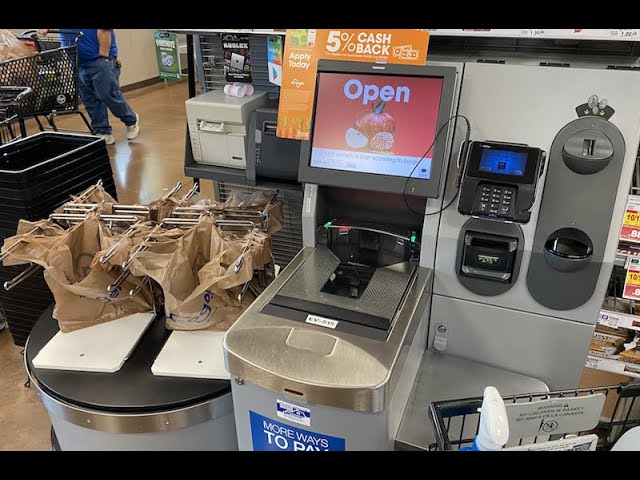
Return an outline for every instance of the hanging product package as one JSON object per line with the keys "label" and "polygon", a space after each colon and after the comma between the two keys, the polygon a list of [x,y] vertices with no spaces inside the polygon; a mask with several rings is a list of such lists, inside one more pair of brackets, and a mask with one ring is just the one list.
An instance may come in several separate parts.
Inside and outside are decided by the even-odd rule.
{"label": "hanging product package", "polygon": [[[215,227],[213,218],[206,217],[178,238],[170,241],[156,241],[147,245],[148,250],[134,257],[130,268],[133,274],[138,276],[147,275],[156,281],[163,289],[167,328],[174,330],[225,330],[229,328],[273,277],[273,266],[271,252],[271,239],[265,232],[255,229],[241,236],[226,233]],[[238,298],[247,282],[251,282],[252,288],[246,288],[241,300]],[[256,281],[253,274],[258,269],[263,281]]]}
{"label": "hanging product package", "polygon": [[[121,272],[121,268],[92,268],[94,257],[112,242],[110,230],[100,221],[97,213],[92,213],[83,221],[67,230],[58,231],[54,226],[46,225],[49,236],[39,235],[35,233],[21,236],[24,244],[15,249],[9,256],[20,262],[33,262],[45,267],[44,278],[55,299],[53,317],[57,319],[61,332],[68,332],[117,319],[132,314],[154,310],[149,286],[144,288],[136,295],[131,297],[127,294],[141,279],[131,276],[120,286],[111,292],[107,292],[107,286],[115,282]],[[17,240],[18,236],[5,240],[5,250]],[[52,236],[59,236],[55,241],[50,241]]]}

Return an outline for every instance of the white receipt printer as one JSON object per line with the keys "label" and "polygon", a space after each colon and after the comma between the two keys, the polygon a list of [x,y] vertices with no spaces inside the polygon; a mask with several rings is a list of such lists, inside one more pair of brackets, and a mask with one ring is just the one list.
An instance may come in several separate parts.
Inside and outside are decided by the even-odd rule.
{"label": "white receipt printer", "polygon": [[247,133],[250,113],[265,104],[267,100],[267,93],[256,91],[253,95],[240,98],[225,95],[222,90],[214,90],[190,99],[186,101],[186,109],[194,161],[199,163],[244,169],[246,165],[247,147]]}

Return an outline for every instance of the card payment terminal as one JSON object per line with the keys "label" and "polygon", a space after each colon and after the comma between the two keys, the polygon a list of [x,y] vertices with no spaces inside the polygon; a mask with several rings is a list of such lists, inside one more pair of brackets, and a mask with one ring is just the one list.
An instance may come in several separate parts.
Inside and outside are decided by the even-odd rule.
{"label": "card payment terminal", "polygon": [[493,218],[521,223],[528,223],[530,216],[530,211],[535,200],[537,182],[544,169],[545,152],[540,149],[521,144],[489,141],[474,141],[470,143],[460,188],[460,196],[457,208],[461,214]]}

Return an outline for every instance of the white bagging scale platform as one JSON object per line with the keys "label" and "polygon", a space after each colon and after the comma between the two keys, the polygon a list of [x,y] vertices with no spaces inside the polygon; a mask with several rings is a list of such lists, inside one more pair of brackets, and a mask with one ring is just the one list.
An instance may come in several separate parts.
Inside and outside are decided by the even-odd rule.
{"label": "white bagging scale platform", "polygon": [[33,365],[37,368],[91,372],[113,373],[119,371],[122,366],[131,354],[142,336],[155,317],[155,312],[147,312],[127,316],[120,319],[67,333],[58,332],[40,351],[33,361]]}
{"label": "white bagging scale platform", "polygon": [[183,377],[209,379],[230,379],[229,373],[225,370],[223,347],[223,339],[226,332],[218,331],[174,331],[169,338],[151,368],[153,374],[159,376]]}

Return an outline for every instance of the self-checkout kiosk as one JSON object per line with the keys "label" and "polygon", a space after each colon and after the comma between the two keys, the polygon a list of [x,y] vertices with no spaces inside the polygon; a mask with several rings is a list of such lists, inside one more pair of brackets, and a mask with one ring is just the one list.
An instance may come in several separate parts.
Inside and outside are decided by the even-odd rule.
{"label": "self-checkout kiosk", "polygon": [[460,175],[450,168],[444,201],[456,194],[456,182],[460,184],[457,202],[442,212],[437,234],[433,298],[431,310],[429,348],[539,378],[553,389],[578,387],[593,330],[610,277],[618,236],[636,157],[640,132],[640,92],[633,72],[598,68],[558,68],[539,66],[466,63],[458,111],[471,119],[473,142]]}
{"label": "self-checkout kiosk", "polygon": [[428,448],[430,426],[426,413],[429,401],[482,395],[480,390],[489,383],[510,394],[577,387],[609,276],[640,135],[640,89],[635,72],[594,68],[555,68],[528,64],[515,65],[445,61],[417,67],[319,61],[311,139],[302,146],[298,178],[305,183],[302,251],[230,329],[225,338],[226,363],[230,373],[239,446],[243,450],[368,450],[399,448]]}

